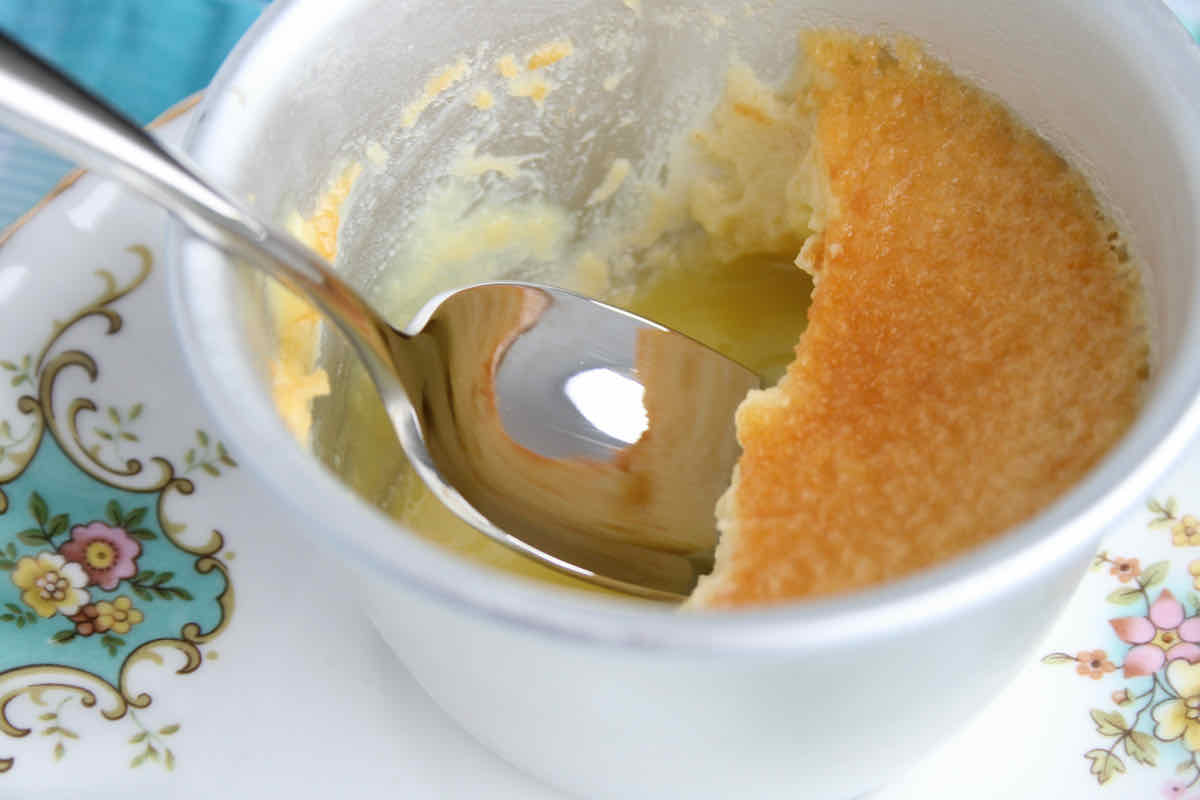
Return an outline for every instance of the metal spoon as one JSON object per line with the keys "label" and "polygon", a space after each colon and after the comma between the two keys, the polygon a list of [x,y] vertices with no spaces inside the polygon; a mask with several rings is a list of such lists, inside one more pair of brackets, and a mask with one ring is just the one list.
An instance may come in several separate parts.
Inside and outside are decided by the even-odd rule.
{"label": "metal spoon", "polygon": [[606,587],[660,600],[680,600],[711,567],[716,538],[713,507],[728,481],[738,453],[732,422],[737,403],[760,382],[752,372],[686,337],[618,309],[556,288],[513,282],[481,284],[446,293],[431,300],[403,331],[392,327],[318,255],[256,217],[212,185],[149,134],[4,35],[0,33],[0,122],[60,153],[129,186],[175,214],[197,234],[240,261],[256,266],[313,303],[347,337],[368,369],[403,448],[421,479],[455,514],[496,541],[556,569]]}

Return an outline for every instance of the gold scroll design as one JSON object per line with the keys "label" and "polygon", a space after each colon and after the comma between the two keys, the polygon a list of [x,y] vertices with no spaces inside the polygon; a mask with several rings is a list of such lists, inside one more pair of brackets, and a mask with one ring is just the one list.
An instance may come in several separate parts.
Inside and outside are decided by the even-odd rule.
{"label": "gold scroll design", "polygon": [[[79,351],[71,351],[52,358],[50,353],[62,337],[81,322],[90,318],[100,318],[107,323],[106,335],[115,335],[122,329],[124,321],[121,315],[110,306],[140,287],[149,276],[153,268],[154,256],[145,244],[135,244],[125,249],[139,258],[138,274],[122,285],[110,270],[100,269],[95,273],[104,284],[104,289],[96,299],[73,313],[66,319],[54,321],[51,334],[33,362],[33,370],[38,388],[38,397],[24,395],[17,399],[17,410],[29,417],[34,428],[31,443],[25,451],[11,455],[11,466],[0,470],[0,515],[8,511],[8,499],[2,485],[22,475],[38,450],[47,420],[53,418],[49,404],[47,387],[52,385],[59,371],[70,364],[84,367],[93,381],[98,373],[95,361]],[[135,475],[141,471],[141,464],[133,460],[117,470],[116,474]],[[72,419],[82,410],[96,411],[95,404],[86,399],[73,404]],[[93,459],[103,471],[113,472],[108,466]],[[84,468],[91,476],[97,477],[92,470]]]}
{"label": "gold scroll design", "polygon": [[[199,647],[217,637],[229,623],[234,609],[234,593],[227,566],[216,556],[224,546],[224,536],[215,529],[204,543],[194,544],[180,538],[187,525],[169,519],[165,507],[169,494],[188,496],[196,491],[193,481],[176,475],[175,467],[168,459],[156,456],[149,460],[157,468],[157,476],[143,481],[131,481],[145,471],[142,462],[134,457],[114,466],[101,459],[97,448],[88,448],[81,439],[80,414],[97,412],[98,406],[91,398],[73,398],[61,418],[55,411],[55,383],[64,370],[78,367],[94,383],[100,374],[96,359],[81,350],[68,350],[51,356],[52,348],[67,331],[85,319],[97,316],[107,321],[106,335],[116,335],[123,327],[123,317],[109,306],[144,284],[153,267],[153,255],[147,246],[138,243],[126,248],[141,261],[137,275],[123,285],[107,270],[97,270],[105,289],[99,297],[63,322],[56,322],[52,334],[34,362],[38,389],[37,397],[26,395],[18,398],[18,410],[31,417],[38,430],[28,451],[22,454],[16,469],[0,475],[0,515],[7,511],[8,502],[2,486],[22,474],[35,455],[46,430],[61,444],[72,441],[76,447],[62,447],[64,454],[78,468],[103,485],[128,491],[157,495],[156,512],[163,533],[174,546],[196,557],[194,568],[199,573],[221,572],[225,587],[217,599],[221,614],[215,626],[205,632],[195,621],[183,624],[178,638],[163,638],[147,641],[130,652],[121,665],[117,686],[85,670],[54,664],[30,665],[0,672],[0,731],[15,738],[27,736],[31,731],[9,718],[9,705],[20,696],[39,697],[45,690],[56,689],[78,692],[83,707],[98,707],[102,716],[110,721],[122,718],[130,708],[146,708],[152,701],[150,694],[135,691],[130,682],[130,669],[145,661],[162,667],[166,651],[180,652],[185,661],[176,674],[188,674],[198,669],[204,659]],[[16,759],[0,755],[0,774],[10,770]]]}

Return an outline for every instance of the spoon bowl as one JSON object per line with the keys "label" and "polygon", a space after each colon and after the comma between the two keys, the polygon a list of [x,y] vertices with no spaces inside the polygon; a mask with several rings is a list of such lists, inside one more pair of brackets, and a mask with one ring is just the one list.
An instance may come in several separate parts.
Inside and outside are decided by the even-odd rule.
{"label": "spoon bowl", "polygon": [[733,426],[735,407],[759,381],[752,372],[685,336],[627,312],[560,289],[526,283],[506,282],[475,285],[433,298],[404,332],[386,331],[392,361],[370,368],[391,420],[418,474],[455,514],[490,537],[562,571],[608,587],[662,600],[680,600],[711,567],[716,538],[713,509],[728,480],[738,453]]}
{"label": "spoon bowl", "polygon": [[0,120],[19,132],[138,191],[175,214],[197,234],[241,262],[263,270],[317,307],[352,344],[378,390],[398,439],[418,475],[451,511],[492,539],[560,571],[609,588],[663,601],[680,601],[710,568],[717,537],[712,509],[738,457],[732,415],[747,391],[759,385],[756,374],[683,335],[619,309],[553,287],[511,282],[479,284],[437,296],[401,331],[390,325],[317,254],[261,220],[211,184],[149,134],[4,35],[0,33]]}

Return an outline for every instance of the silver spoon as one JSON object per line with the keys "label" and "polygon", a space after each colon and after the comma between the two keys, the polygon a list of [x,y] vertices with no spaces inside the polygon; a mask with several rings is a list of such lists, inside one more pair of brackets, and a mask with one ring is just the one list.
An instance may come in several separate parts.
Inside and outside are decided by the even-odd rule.
{"label": "silver spoon", "polygon": [[513,282],[479,284],[434,297],[403,331],[391,326],[319,256],[240,206],[142,129],[4,35],[0,33],[0,123],[134,189],[175,214],[197,234],[238,260],[259,268],[314,304],[346,336],[368,369],[403,448],[421,479],[455,514],[496,541],[560,571],[612,589],[661,600],[679,601],[711,567],[716,538],[713,506],[729,480],[738,452],[732,421],[737,403],[760,382],[752,372],[686,337],[619,309],[552,287]]}

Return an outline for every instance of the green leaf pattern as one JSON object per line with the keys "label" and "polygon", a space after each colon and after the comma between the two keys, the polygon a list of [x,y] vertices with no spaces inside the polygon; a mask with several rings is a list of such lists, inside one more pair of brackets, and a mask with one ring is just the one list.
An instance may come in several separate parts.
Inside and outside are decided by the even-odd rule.
{"label": "green leaf pattern", "polygon": [[25,354],[18,361],[0,360],[0,369],[9,374],[8,382],[11,387],[16,387],[24,385],[32,385],[32,354]]}
{"label": "green leaf pattern", "polygon": [[229,454],[223,442],[213,440],[204,430],[196,429],[195,434],[196,446],[188,449],[184,455],[185,475],[198,469],[210,476],[215,477],[221,476],[221,467],[232,468],[237,467],[237,463]]}
{"label": "green leaf pattern", "polygon": [[[1075,665],[1076,674],[1098,680],[1124,679],[1131,682],[1111,693],[1112,701],[1133,716],[1116,709],[1094,708],[1089,711],[1092,728],[1103,744],[1083,753],[1090,775],[1103,787],[1127,773],[1130,763],[1153,769],[1160,763],[1165,748],[1177,748],[1188,757],[1175,763],[1174,772],[1183,778],[1163,789],[1173,796],[1192,795],[1200,786],[1200,750],[1192,750],[1200,740],[1200,719],[1184,716],[1182,709],[1191,709],[1200,698],[1182,697],[1172,684],[1166,668],[1181,655],[1169,655],[1177,645],[1193,646],[1195,624],[1186,626],[1163,620],[1200,617],[1200,557],[1188,563],[1188,589],[1181,592],[1182,603],[1168,587],[1173,562],[1165,559],[1142,566],[1138,559],[1121,557],[1102,550],[1091,562],[1092,571],[1107,570],[1117,583],[1106,595],[1113,630],[1126,648],[1125,659],[1135,646],[1141,649],[1136,660],[1114,665],[1104,650],[1081,650],[1076,654],[1060,651],[1048,653],[1040,660],[1047,666]],[[1200,547],[1200,518],[1182,512],[1175,497],[1164,500],[1150,499],[1146,505],[1151,517],[1146,524],[1150,531],[1169,530],[1173,547]],[[1149,624],[1157,634],[1150,642],[1130,631],[1144,631]],[[1162,721],[1173,716],[1183,721],[1164,728]],[[1156,647],[1164,654],[1151,659]],[[1163,629],[1163,625],[1176,624],[1177,628]],[[1188,735],[1179,735],[1179,724]]]}
{"label": "green leaf pattern", "polygon": [[[112,447],[114,456],[119,459],[123,458],[122,445],[129,443],[139,443],[141,440],[139,435],[132,430],[131,425],[141,417],[144,410],[144,404],[139,402],[124,411],[115,406],[109,405],[106,410],[107,424],[103,426],[97,425],[93,427],[93,431],[98,438]],[[93,447],[92,454],[95,458],[99,451],[99,447]]]}

